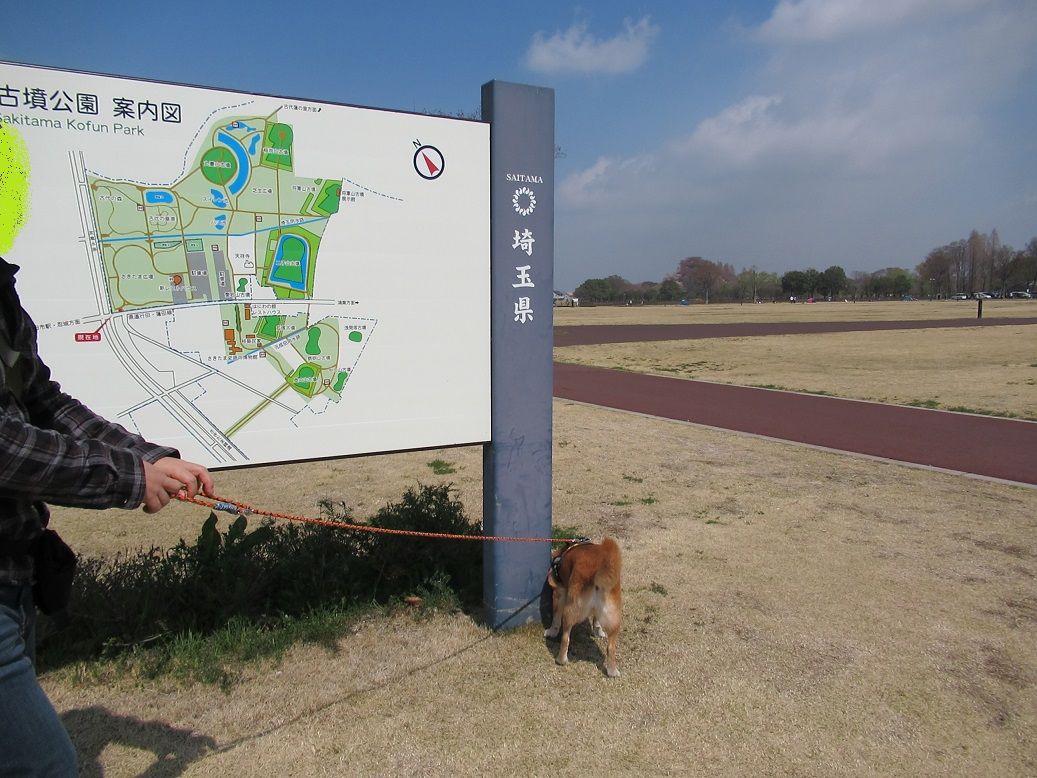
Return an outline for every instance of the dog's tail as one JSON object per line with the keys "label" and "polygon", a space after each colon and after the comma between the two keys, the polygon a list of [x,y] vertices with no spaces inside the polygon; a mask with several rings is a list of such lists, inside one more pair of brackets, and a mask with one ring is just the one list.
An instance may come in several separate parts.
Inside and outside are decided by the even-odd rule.
{"label": "dog's tail", "polygon": [[604,562],[595,574],[594,583],[595,587],[604,591],[608,591],[619,585],[620,581],[622,560],[619,546],[613,538],[605,537],[601,544],[604,556]]}

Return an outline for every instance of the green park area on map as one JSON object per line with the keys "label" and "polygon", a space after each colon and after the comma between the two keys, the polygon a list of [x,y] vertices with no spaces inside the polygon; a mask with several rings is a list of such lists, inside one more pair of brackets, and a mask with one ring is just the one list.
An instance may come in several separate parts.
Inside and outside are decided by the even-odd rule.
{"label": "green park area on map", "polygon": [[[247,296],[249,285],[241,276],[252,276],[258,286],[271,289],[277,299],[309,299],[312,295],[321,238],[329,218],[338,212],[342,180],[301,177],[293,174],[293,127],[272,117],[222,118],[210,127],[207,141],[184,176],[169,187],[88,177],[112,311],[124,311],[149,307],[232,300]],[[253,242],[254,267],[248,273],[236,270],[228,254],[228,239],[246,236]]]}
{"label": "green park area on map", "polygon": [[[231,358],[262,357],[283,376],[284,383],[264,401],[246,412],[239,421],[227,430],[228,435],[232,435],[272,401],[288,391],[308,400],[321,395],[338,402],[351,370],[339,365],[356,361],[366,338],[365,325],[354,325],[346,333],[339,332],[342,325],[337,317],[328,317],[309,325],[306,314],[284,315],[269,313],[253,314],[253,305],[221,305],[228,348]],[[343,353],[348,355],[340,360]]]}
{"label": "green park area on map", "polygon": [[266,117],[222,117],[206,128],[206,140],[181,179],[164,186],[87,176],[112,312],[124,312],[155,307],[219,304],[223,327],[221,334],[227,361],[255,356],[264,358],[280,372],[283,381],[270,397],[290,391],[308,400],[321,394],[338,401],[349,371],[339,367],[342,345],[359,347],[364,335],[352,330],[341,343],[339,319],[330,316],[311,325],[307,313],[280,314],[275,303],[312,300],[322,236],[330,218],[339,211],[342,179],[301,177],[294,173],[294,131],[291,125],[278,119],[276,113]]}

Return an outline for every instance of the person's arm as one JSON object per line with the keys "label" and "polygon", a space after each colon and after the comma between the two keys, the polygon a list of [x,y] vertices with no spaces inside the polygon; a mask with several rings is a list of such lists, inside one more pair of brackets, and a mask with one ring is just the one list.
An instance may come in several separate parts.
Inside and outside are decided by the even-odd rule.
{"label": "person's arm", "polygon": [[141,436],[131,433],[120,425],[110,422],[94,413],[90,409],[61,390],[59,385],[51,379],[49,368],[34,354],[22,399],[34,424],[42,428],[59,432],[77,439],[91,439],[109,446],[134,451],[143,459],[152,463],[165,457],[179,458],[179,452],[175,449],[150,443]]}
{"label": "person's arm", "polygon": [[144,461],[139,455],[128,449],[113,447],[99,441],[76,439],[66,433],[44,429],[5,413],[0,419],[0,493],[7,497],[79,507],[100,508],[118,507],[134,508],[145,498],[146,477]]}
{"label": "person's arm", "polygon": [[145,512],[158,512],[183,487],[192,498],[199,491],[212,496],[213,483],[207,470],[200,465],[172,457],[160,457],[153,463],[134,450],[110,445],[97,440],[82,439],[57,431],[44,429],[4,413],[0,418],[0,495],[31,501],[41,501],[61,505],[92,508],[135,508],[143,502]]}
{"label": "person's arm", "polygon": [[213,484],[208,471],[200,465],[180,460],[176,449],[156,445],[95,414],[81,403],[61,391],[59,385],[50,379],[50,371],[37,355],[33,337],[28,358],[26,384],[21,398],[29,420],[5,416],[0,422],[0,492],[19,497],[78,507],[135,507],[143,502],[146,512],[157,512],[183,487],[192,498],[199,491],[212,495]]}

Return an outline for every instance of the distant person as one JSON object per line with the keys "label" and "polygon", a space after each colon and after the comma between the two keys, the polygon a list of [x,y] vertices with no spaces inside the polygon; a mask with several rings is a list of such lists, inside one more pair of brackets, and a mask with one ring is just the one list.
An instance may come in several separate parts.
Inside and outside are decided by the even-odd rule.
{"label": "distant person", "polygon": [[[212,496],[214,483],[204,466],[181,460],[176,450],[156,445],[100,417],[61,390],[38,355],[35,325],[22,307],[15,288],[16,267],[0,258],[0,519],[0,776],[23,775],[78,776],[75,750],[55,710],[34,676],[36,601],[44,611],[65,599],[70,591],[74,555],[53,533],[45,532],[50,517],[46,503],[89,508],[135,508],[143,504],[146,513],[159,512],[182,488],[192,497],[199,491]],[[56,572],[44,559],[59,560]]]}

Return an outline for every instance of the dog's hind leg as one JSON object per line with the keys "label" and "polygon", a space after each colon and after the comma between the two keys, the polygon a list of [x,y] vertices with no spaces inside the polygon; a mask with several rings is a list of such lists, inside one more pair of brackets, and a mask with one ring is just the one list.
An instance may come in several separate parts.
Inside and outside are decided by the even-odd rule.
{"label": "dog's hind leg", "polygon": [[561,635],[559,652],[556,658],[556,663],[563,666],[569,664],[568,652],[570,641],[570,635],[573,624],[570,622],[565,622]]}
{"label": "dog's hind leg", "polygon": [[582,593],[577,589],[569,588],[566,593],[564,606],[561,610],[562,614],[561,631],[561,644],[556,660],[559,665],[568,665],[568,653],[571,631],[574,626],[584,620],[587,616],[585,612],[581,612],[580,598]]}
{"label": "dog's hind leg", "polygon": [[551,590],[552,614],[552,623],[550,627],[544,631],[544,638],[553,638],[558,636],[561,623],[562,611],[566,598],[566,589],[562,587],[555,577],[553,570],[547,575],[547,583]]}
{"label": "dog's hind leg", "polygon": [[620,676],[617,660],[617,650],[619,627],[617,623],[608,635],[606,654],[606,672],[609,678],[614,678]]}
{"label": "dog's hind leg", "polygon": [[551,626],[547,629],[544,630],[544,637],[550,639],[557,638],[560,630],[560,615],[556,615]]}
{"label": "dog's hind leg", "polygon": [[552,590],[552,607],[553,613],[551,626],[544,631],[544,638],[557,638],[561,626],[563,605],[565,600],[564,593],[564,589],[557,587]]}
{"label": "dog's hind leg", "polygon": [[606,600],[604,607],[597,614],[600,620],[600,626],[604,628],[607,638],[607,643],[605,667],[607,675],[614,678],[620,675],[617,662],[617,654],[618,636],[620,631],[622,619],[621,608],[621,595],[618,589],[612,592],[610,598]]}

